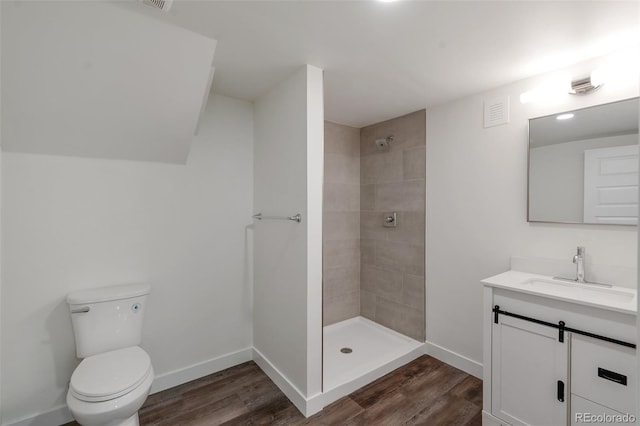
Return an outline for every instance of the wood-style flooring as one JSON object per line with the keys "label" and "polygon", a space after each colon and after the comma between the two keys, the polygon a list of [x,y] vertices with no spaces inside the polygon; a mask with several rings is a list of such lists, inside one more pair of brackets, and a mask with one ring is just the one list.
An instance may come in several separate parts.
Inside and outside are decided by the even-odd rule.
{"label": "wood-style flooring", "polygon": [[150,396],[139,412],[141,426],[250,425],[432,425],[449,425],[462,426],[481,425],[482,381],[434,358],[425,355],[326,407],[320,413],[305,419],[285,396],[254,362],[248,362],[159,393]]}

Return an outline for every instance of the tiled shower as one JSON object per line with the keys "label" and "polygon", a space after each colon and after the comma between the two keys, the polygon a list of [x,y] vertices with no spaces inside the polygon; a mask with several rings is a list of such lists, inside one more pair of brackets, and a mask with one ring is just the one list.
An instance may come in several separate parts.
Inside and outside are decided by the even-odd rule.
{"label": "tiled shower", "polygon": [[360,153],[360,130],[352,127],[325,122],[325,132],[323,214],[323,325],[328,325],[357,316],[360,312]]}
{"label": "tiled shower", "polygon": [[[323,324],[327,326],[359,315],[419,341],[425,340],[425,282],[424,278],[425,232],[425,168],[426,112],[423,110],[359,129],[325,121],[325,155],[323,243]],[[384,219],[396,212],[396,227],[384,227]],[[376,140],[389,138],[388,149],[377,149]]]}

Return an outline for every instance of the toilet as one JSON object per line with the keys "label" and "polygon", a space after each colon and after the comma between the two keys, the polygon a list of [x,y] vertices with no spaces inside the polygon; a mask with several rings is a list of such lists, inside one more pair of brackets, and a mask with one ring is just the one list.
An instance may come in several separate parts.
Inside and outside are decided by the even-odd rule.
{"label": "toilet", "polygon": [[76,345],[76,356],[83,359],[72,374],[67,395],[67,405],[75,420],[83,426],[139,426],[138,411],[145,401],[150,391],[154,377],[154,373],[149,355],[140,347],[143,319],[150,287],[148,284],[127,284],[73,292],[67,295],[67,300],[70,310]]}

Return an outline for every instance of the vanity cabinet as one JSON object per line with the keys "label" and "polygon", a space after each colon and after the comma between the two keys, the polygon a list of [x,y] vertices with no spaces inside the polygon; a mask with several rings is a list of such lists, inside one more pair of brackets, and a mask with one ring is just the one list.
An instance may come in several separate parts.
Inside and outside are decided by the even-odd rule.
{"label": "vanity cabinet", "polygon": [[[544,294],[496,286],[484,280],[484,327],[483,426],[521,426],[528,425],[555,426],[589,424],[616,424],[610,419],[637,416],[637,386],[636,349],[625,345],[634,345],[636,337],[636,316],[634,311],[611,310],[593,305],[564,300]],[[612,343],[582,333],[613,339]]]}
{"label": "vanity cabinet", "polygon": [[559,425],[566,424],[567,412],[566,388],[569,358],[569,342],[558,342],[558,332],[552,328],[511,317],[501,316],[498,322],[493,324],[492,373],[493,392],[492,397],[492,414],[507,421],[511,425]]}
{"label": "vanity cabinet", "polygon": [[572,424],[584,424],[586,421],[578,422],[576,416],[582,413],[606,414],[612,416],[635,412],[635,404],[637,400],[637,377],[635,353],[634,349],[579,335],[572,335],[571,340],[571,413]]}
{"label": "vanity cabinet", "polygon": [[[613,422],[605,420],[604,416],[617,416],[624,415],[621,413],[573,394],[571,396],[571,405],[572,409],[571,426],[582,426],[586,424],[593,426],[611,426]],[[601,419],[595,418],[586,418],[586,416],[590,414],[594,414],[598,416],[603,416]],[[625,422],[625,424],[633,424],[633,422]],[[622,424],[620,421],[618,424]]]}

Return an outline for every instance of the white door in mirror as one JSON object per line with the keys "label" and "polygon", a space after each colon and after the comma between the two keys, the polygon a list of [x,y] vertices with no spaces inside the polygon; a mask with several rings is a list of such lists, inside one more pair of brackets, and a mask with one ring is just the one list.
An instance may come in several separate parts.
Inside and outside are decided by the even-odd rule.
{"label": "white door in mirror", "polygon": [[619,224],[638,224],[638,171],[639,167],[638,158],[638,145],[628,145],[615,147],[585,150],[584,155],[584,223]]}

